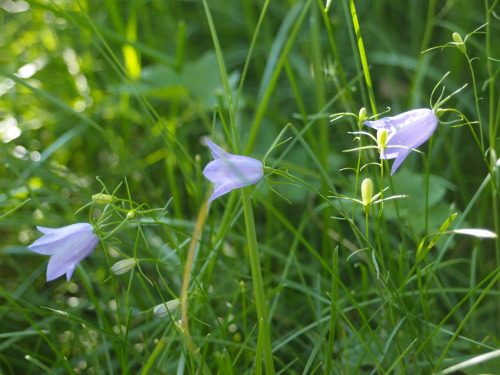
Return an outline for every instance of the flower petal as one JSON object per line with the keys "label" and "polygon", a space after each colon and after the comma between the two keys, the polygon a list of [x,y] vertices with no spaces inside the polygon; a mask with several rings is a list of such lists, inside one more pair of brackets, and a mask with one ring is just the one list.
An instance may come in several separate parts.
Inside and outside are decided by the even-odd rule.
{"label": "flower petal", "polygon": [[238,158],[224,159],[217,159],[209,163],[204,170],[203,173],[207,179],[216,184],[222,184],[228,182],[240,183],[244,186],[258,182],[263,176],[263,168],[261,162],[252,158],[241,156],[236,157]]}
{"label": "flower petal", "polygon": [[92,225],[87,223],[79,223],[59,228],[53,228],[37,227],[38,230],[46,234],[35,241],[32,245],[28,246],[28,249],[40,254],[47,255],[51,255],[58,251],[58,247],[65,242],[67,237],[72,235],[76,232],[85,232],[92,233],[93,229]]}
{"label": "flower petal", "polygon": [[210,202],[234,189],[239,188],[256,183],[263,178],[263,168],[261,162],[253,158],[242,156],[231,155],[231,159],[218,159],[211,162],[207,165],[203,172],[206,178],[215,184],[215,189],[208,202]]}
{"label": "flower petal", "polygon": [[386,144],[386,148],[381,151],[380,159],[391,159],[396,158],[391,170],[391,175],[395,172],[411,151],[427,141],[436,129],[438,122],[437,115],[430,109],[422,108],[405,112],[393,117],[388,117],[375,121],[365,121],[366,125],[378,130],[388,130],[389,133]]}
{"label": "flower petal", "polygon": [[208,201],[208,203],[212,202],[215,199],[227,193],[236,188],[243,187],[241,186],[236,186],[233,184],[227,183],[229,184],[219,185],[215,185],[214,190]]}
{"label": "flower petal", "polygon": [[[429,139],[436,129],[438,121],[434,113],[430,110],[417,110],[420,111],[411,118],[407,119],[396,132],[390,134],[387,143],[388,148],[393,145],[404,146],[411,148],[416,148]],[[415,112],[414,110],[409,112]]]}
{"label": "flower petal", "polygon": [[91,253],[97,245],[99,240],[98,236],[94,234],[92,225],[87,223],[79,223],[59,228],[53,228],[37,227],[44,235],[27,248],[33,251],[45,255],[51,255],[47,269],[47,281],[50,281],[66,273],[68,280],[69,280],[78,263]]}
{"label": "flower petal", "polygon": [[90,255],[97,245],[99,240],[100,239],[96,236],[91,237],[84,233],[76,234],[71,238],[71,242],[66,243],[65,248],[53,255],[50,260],[47,269],[47,281],[50,281],[65,274],[67,275],[67,280],[69,281],[77,265],[85,258]]}
{"label": "flower petal", "polygon": [[217,145],[211,141],[207,138],[205,138],[205,140],[210,149],[211,149],[214,159],[224,158],[228,158],[231,154],[228,153]]}
{"label": "flower petal", "polygon": [[391,175],[395,173],[395,172],[409,154],[411,151],[411,149],[399,149],[403,151],[399,153],[394,162],[391,169]]}
{"label": "flower petal", "polygon": [[239,188],[256,183],[263,178],[263,164],[258,160],[250,157],[231,154],[226,152],[212,142],[207,139],[207,143],[211,149],[215,160],[209,162],[203,171],[204,176],[210,181],[215,184],[214,192],[209,199],[210,202],[236,188]]}
{"label": "flower petal", "polygon": [[388,130],[391,134],[391,132],[395,132],[415,121],[421,116],[427,116],[431,114],[435,116],[432,110],[425,108],[421,108],[408,111],[395,116],[382,118],[383,119],[372,121],[365,121],[364,124],[377,130]]}

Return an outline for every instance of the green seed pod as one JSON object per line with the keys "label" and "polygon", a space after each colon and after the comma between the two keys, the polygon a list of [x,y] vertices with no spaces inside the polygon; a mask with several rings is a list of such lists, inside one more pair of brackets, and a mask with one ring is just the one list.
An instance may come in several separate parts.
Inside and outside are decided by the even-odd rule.
{"label": "green seed pod", "polygon": [[169,315],[169,313],[172,314],[180,305],[180,299],[174,299],[158,305],[154,308],[153,312],[156,317],[165,317]]}
{"label": "green seed pod", "polygon": [[137,260],[134,258],[130,258],[132,259],[125,259],[117,262],[111,267],[111,271],[116,275],[120,275],[125,273],[129,271],[134,268],[137,264]]}
{"label": "green seed pod", "polygon": [[113,203],[118,199],[114,196],[112,196],[107,194],[97,193],[99,194],[95,194],[92,196],[92,200],[96,203],[101,204],[109,204]]}

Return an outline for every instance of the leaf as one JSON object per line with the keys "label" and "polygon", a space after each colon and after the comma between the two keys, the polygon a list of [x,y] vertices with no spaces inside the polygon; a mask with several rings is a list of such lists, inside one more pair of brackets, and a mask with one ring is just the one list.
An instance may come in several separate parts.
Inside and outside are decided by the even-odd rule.
{"label": "leaf", "polygon": [[[417,255],[417,261],[422,260],[432,248],[443,234],[448,234],[446,233],[437,233],[429,236],[424,237],[419,244],[416,255]],[[449,226],[453,222],[457,215],[457,213],[454,213],[447,218],[444,222],[439,229],[439,232],[444,232]],[[422,254],[422,249],[425,242],[429,238],[433,238],[429,243]]]}
{"label": "leaf", "polygon": [[468,235],[480,238],[497,238],[497,234],[493,232],[485,229],[457,229],[452,231],[454,233]]}

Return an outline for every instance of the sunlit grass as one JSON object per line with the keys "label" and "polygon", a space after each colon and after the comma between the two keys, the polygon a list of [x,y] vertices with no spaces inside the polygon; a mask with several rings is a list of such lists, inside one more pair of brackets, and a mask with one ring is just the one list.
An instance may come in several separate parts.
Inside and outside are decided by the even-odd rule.
{"label": "sunlit grass", "polygon": [[[494,373],[498,367],[500,273],[498,148],[499,112],[498,79],[500,52],[495,40],[500,31],[497,2],[365,2],[349,0],[328,3],[311,0],[288,2],[259,1],[145,2],[29,2],[3,2],[0,65],[0,168],[1,294],[0,369],[1,374],[67,373],[72,374],[260,374],[367,374]],[[428,108],[451,94],[436,132],[390,176],[391,160],[380,162],[376,131],[363,126],[364,119],[391,116],[413,109]],[[40,235],[35,226],[58,227],[87,221],[99,228],[100,245],[76,270],[69,283],[63,277],[45,283],[47,259],[26,249]],[[260,159],[265,163],[265,180],[205,203],[213,188],[201,172],[212,157],[203,137],[209,137],[228,152]],[[373,183],[372,198],[362,197],[362,182],[369,177]]]}

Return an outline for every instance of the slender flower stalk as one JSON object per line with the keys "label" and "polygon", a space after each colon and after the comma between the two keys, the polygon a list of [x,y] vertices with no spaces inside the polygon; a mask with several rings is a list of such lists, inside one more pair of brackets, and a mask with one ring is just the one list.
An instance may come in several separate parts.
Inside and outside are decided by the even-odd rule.
{"label": "slender flower stalk", "polygon": [[263,358],[264,365],[267,375],[272,375],[275,373],[272,355],[272,345],[267,306],[262,273],[260,263],[260,255],[259,251],[252,206],[250,200],[250,195],[247,188],[242,190],[242,198],[248,246],[248,251],[253,283],[256,308],[259,325],[259,335],[260,347]]}
{"label": "slender flower stalk", "polygon": [[[433,110],[425,108],[408,111],[393,117],[387,117],[374,121],[365,121],[364,124],[381,132],[382,131],[380,138],[384,139],[384,144],[379,146],[381,159],[396,159],[391,170],[391,175],[395,172],[411,151],[415,149],[428,140],[437,128],[438,119]],[[387,131],[387,135],[384,135],[385,131]]]}
{"label": "slender flower stalk", "polygon": [[95,249],[99,241],[99,237],[93,232],[93,226],[88,223],[79,223],[59,228],[53,228],[37,227],[37,229],[45,235],[38,239],[27,249],[43,255],[50,255],[51,257],[48,264],[46,278],[48,282],[66,274],[68,282],[69,281],[77,265]]}
{"label": "slender flower stalk", "polygon": [[203,171],[204,176],[213,183],[215,184],[214,192],[209,199],[209,203],[215,199],[229,192],[234,189],[257,183],[263,178],[263,166],[261,161],[250,157],[230,154],[225,151],[207,138],[206,141],[211,150],[214,160],[207,165]]}

